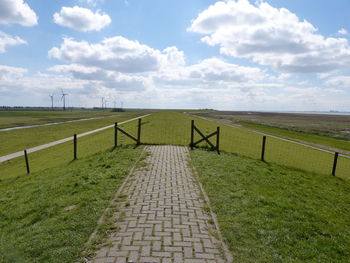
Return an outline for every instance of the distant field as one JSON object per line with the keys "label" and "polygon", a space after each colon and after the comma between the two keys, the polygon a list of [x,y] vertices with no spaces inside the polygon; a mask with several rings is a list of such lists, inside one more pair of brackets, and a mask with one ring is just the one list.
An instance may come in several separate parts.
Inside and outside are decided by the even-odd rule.
{"label": "distant field", "polygon": [[228,124],[237,124],[247,128],[249,128],[268,133],[286,138],[294,139],[312,143],[321,146],[323,145],[329,147],[337,149],[342,149],[350,152],[350,115],[335,115],[313,114],[281,113],[253,112],[242,112],[214,111],[216,112],[203,113],[199,113],[200,116],[216,119],[221,122]]}
{"label": "distant field", "polygon": [[[82,110],[64,111],[60,110],[50,111],[8,111],[0,110],[0,129],[20,126],[35,125],[49,123],[69,121],[73,120],[89,118],[94,118],[112,116],[118,116],[122,113],[118,112],[112,112],[109,110],[104,111],[100,110]],[[128,112],[138,112],[141,110],[128,110]]]}
{"label": "distant field", "polygon": [[[104,113],[109,117],[104,118],[75,122],[65,123],[54,125],[6,131],[0,131],[0,156],[1,156],[53,141],[65,138],[71,136],[76,133],[80,133],[113,124],[115,122],[133,118],[145,114],[146,111],[130,111],[132,112]],[[51,119],[51,112],[36,112],[34,113],[30,112],[27,114],[34,114],[37,120],[42,113],[42,121]],[[72,113],[63,113],[57,114],[63,118],[65,115],[67,118],[80,117],[84,116],[74,112]],[[83,113],[85,118],[89,118],[98,116],[98,112],[91,111]],[[19,114],[23,119],[26,114],[25,112],[14,112],[12,118],[14,124],[17,118],[15,114]],[[13,114],[8,112],[5,114]],[[90,114],[92,115],[85,115]]]}

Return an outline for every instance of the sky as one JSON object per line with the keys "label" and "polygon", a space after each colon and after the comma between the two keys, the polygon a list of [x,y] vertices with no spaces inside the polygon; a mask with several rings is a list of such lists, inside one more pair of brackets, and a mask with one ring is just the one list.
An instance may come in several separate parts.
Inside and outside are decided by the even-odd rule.
{"label": "sky", "polygon": [[54,96],[54,106],[62,107],[62,92],[67,93],[66,104],[76,107],[101,107],[102,97],[108,107],[147,108],[209,108],[221,110],[304,111],[350,111],[350,21],[347,17],[350,11],[350,0],[257,0],[234,0],[220,1],[198,0],[53,0],[0,0],[0,106],[51,106],[50,94]]}

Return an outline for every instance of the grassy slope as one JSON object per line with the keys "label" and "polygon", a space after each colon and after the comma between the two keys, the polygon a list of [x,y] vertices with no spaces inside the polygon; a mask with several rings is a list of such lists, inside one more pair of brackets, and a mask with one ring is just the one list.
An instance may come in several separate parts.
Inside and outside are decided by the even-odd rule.
{"label": "grassy slope", "polygon": [[[116,191],[139,155],[142,148],[133,149],[129,148],[118,148],[118,149],[97,154],[85,159],[80,160],[19,178],[15,181],[8,179],[1,179],[0,187],[0,262],[73,262],[78,256],[88,238],[95,228],[102,211]],[[76,209],[65,211],[64,208],[76,204]]]}
{"label": "grassy slope", "polygon": [[245,127],[256,130],[266,133],[290,139],[295,139],[303,141],[309,143],[316,144],[322,148],[322,145],[331,147],[337,149],[345,150],[350,152],[350,142],[333,138],[322,136],[300,132],[292,131],[280,128],[272,127],[260,124],[256,124],[243,122],[239,122],[239,124]]}
{"label": "grassy slope", "polygon": [[35,127],[31,128],[0,132],[0,156],[23,150],[32,147],[71,136],[76,133],[80,133],[91,130],[110,125],[117,121],[121,121],[143,115],[143,112],[126,112],[117,114],[113,117],[109,117],[101,119],[81,121],[77,122],[54,125],[39,127]]}
{"label": "grassy slope", "polygon": [[350,209],[349,204],[350,182],[335,177],[321,176],[310,173],[288,169],[280,166],[268,164],[252,159],[224,153],[219,156],[214,153],[197,150],[191,153],[192,161],[198,172],[201,181],[208,195],[219,222],[224,237],[227,242],[236,262],[326,262],[348,262],[350,255]]}

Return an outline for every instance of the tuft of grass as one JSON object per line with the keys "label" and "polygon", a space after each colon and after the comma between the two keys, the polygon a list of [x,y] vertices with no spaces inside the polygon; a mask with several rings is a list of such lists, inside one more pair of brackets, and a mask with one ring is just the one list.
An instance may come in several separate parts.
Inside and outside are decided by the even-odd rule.
{"label": "tuft of grass", "polygon": [[[95,229],[99,218],[104,210],[142,151],[142,147],[136,148],[124,147],[96,154],[92,156],[53,168],[34,173],[29,176],[21,176],[14,181],[10,179],[3,179],[0,186],[0,262],[72,262],[78,259],[86,241]],[[108,223],[99,228],[100,233],[106,234],[112,226]]]}
{"label": "tuft of grass", "polygon": [[350,181],[330,176],[323,176],[266,163],[249,158],[227,153],[217,154],[200,150],[193,150],[191,154],[192,162],[198,173],[199,179],[208,195],[213,211],[216,213],[222,234],[230,249],[236,262],[326,262],[348,262],[350,255],[350,208],[349,204],[350,188]]}

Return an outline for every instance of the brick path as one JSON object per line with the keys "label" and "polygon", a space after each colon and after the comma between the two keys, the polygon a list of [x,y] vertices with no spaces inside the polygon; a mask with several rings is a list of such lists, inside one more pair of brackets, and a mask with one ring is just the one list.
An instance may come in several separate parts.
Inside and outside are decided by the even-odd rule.
{"label": "brick path", "polygon": [[100,249],[91,263],[120,262],[140,262],[144,263],[163,262],[191,262],[195,263],[216,262],[227,262],[223,259],[222,244],[210,234],[214,231],[212,218],[204,212],[205,203],[199,187],[195,181],[191,171],[187,164],[188,156],[188,151],[186,147],[174,146],[149,146],[145,149],[151,154],[146,158],[147,166],[134,172],[121,192],[128,197],[121,205],[120,211],[115,215],[119,218],[116,223],[121,227],[119,231],[110,235],[109,240],[110,246]]}

